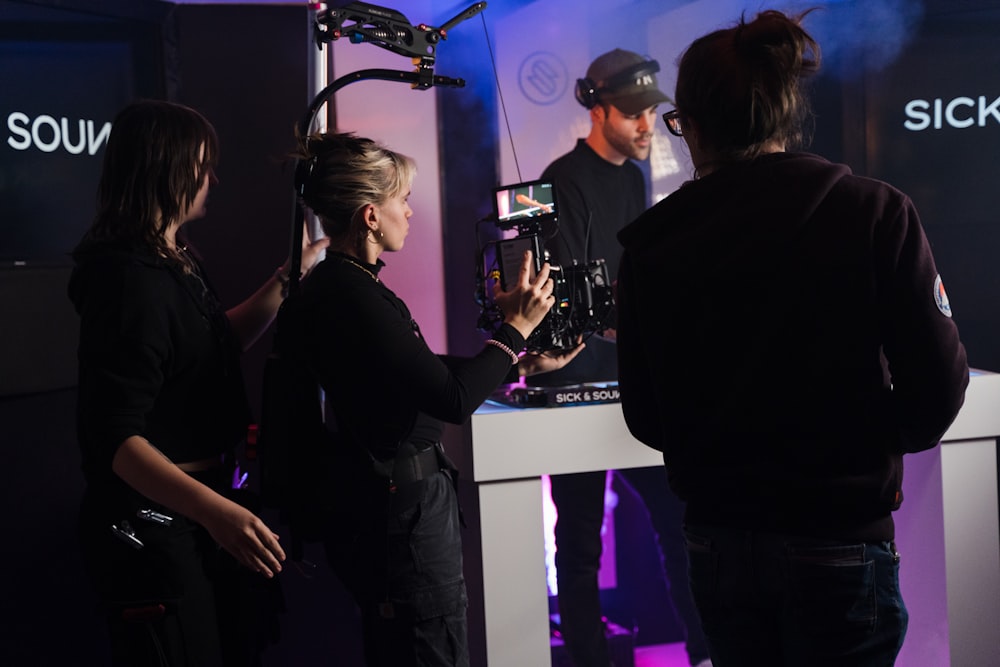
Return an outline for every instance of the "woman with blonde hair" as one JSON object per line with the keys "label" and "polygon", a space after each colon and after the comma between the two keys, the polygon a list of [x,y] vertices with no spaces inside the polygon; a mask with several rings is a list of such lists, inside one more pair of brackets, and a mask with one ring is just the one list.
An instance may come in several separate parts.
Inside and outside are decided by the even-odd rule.
{"label": "woman with blonde hair", "polygon": [[462,423],[504,381],[517,380],[517,376],[559,368],[575,356],[576,350],[555,356],[519,355],[527,338],[554,304],[548,263],[533,277],[528,254],[510,291],[495,293],[505,321],[473,358],[432,353],[406,305],[381,278],[382,255],[403,249],[413,211],[407,203],[416,168],[411,159],[366,138],[347,133],[317,135],[304,140],[299,182],[302,203],[317,215],[331,243],[326,258],[278,317],[278,345],[282,355],[308,371],[324,389],[340,452],[338,505],[331,518],[326,541],[328,561],[359,604],[367,664],[386,667],[468,666],[466,602],[455,472],[441,445],[443,422]]}

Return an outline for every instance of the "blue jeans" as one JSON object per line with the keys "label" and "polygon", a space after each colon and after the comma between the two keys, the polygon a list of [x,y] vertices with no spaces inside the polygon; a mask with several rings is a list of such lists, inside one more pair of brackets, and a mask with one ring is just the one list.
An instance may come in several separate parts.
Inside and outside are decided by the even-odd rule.
{"label": "blue jeans", "polygon": [[899,587],[899,556],[892,543],[850,543],[711,526],[686,526],[691,585],[715,667],[778,665],[820,667],[888,667],[893,665],[905,635],[908,618]]}

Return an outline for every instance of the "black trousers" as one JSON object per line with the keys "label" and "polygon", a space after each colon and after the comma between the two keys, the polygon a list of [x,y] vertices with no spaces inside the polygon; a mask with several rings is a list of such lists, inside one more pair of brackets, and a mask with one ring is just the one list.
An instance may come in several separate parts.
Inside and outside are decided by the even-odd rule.
{"label": "black trousers", "polygon": [[[552,498],[558,513],[555,531],[558,596],[563,638],[576,667],[608,667],[610,660],[601,611],[598,583],[602,545],[600,533],[604,515],[605,471],[551,476]],[[663,466],[616,471],[637,493],[645,505],[657,538],[671,601],[679,619],[685,624],[687,654],[692,665],[710,657],[688,581],[688,560],[682,525],[684,505],[669,488]]]}
{"label": "black trousers", "polygon": [[466,614],[467,600],[463,571],[460,528],[457,498],[451,474],[442,470],[420,481],[399,486],[391,493],[387,483],[376,482],[354,496],[348,511],[332,530],[325,544],[329,564],[357,601],[361,611],[366,662],[371,667],[469,667]]}
{"label": "black trousers", "polygon": [[[267,643],[277,638],[277,615],[283,605],[278,579],[268,580],[244,568],[216,544],[201,526],[122,489],[88,489],[81,508],[79,527],[85,566],[98,594],[102,611],[107,615],[113,666],[242,667],[260,665],[260,655]],[[169,527],[136,516],[139,509],[155,509],[173,518]],[[134,548],[111,532],[111,525],[131,529],[143,548]]]}

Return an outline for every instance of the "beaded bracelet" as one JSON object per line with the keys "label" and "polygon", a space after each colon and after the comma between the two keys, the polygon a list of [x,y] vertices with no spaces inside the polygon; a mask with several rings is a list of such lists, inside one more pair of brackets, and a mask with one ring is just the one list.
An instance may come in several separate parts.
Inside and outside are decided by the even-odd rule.
{"label": "beaded bracelet", "polygon": [[501,342],[494,339],[489,339],[485,341],[485,343],[493,346],[504,352],[511,358],[512,364],[518,364],[519,360],[517,353],[508,346]]}

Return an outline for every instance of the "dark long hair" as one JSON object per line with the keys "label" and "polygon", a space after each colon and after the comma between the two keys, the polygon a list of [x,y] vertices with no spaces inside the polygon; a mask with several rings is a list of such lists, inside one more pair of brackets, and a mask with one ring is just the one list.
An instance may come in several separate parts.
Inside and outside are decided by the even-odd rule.
{"label": "dark long hair", "polygon": [[768,143],[777,141],[789,148],[802,146],[804,139],[804,125],[811,112],[803,87],[803,80],[818,71],[820,63],[820,45],[799,25],[808,12],[791,17],[777,11],[767,10],[748,23],[742,17],[736,26],[711,33],[694,41],[680,58],[675,101],[682,118],[697,125],[700,145],[723,161],[756,157]]}
{"label": "dark long hair", "polygon": [[94,243],[109,242],[132,248],[149,248],[170,255],[164,241],[164,232],[193,202],[203,182],[205,173],[217,163],[219,149],[215,129],[200,113],[184,105],[158,100],[143,100],[131,104],[120,111],[114,119],[105,152],[97,197],[97,211],[93,223],[77,250]]}

